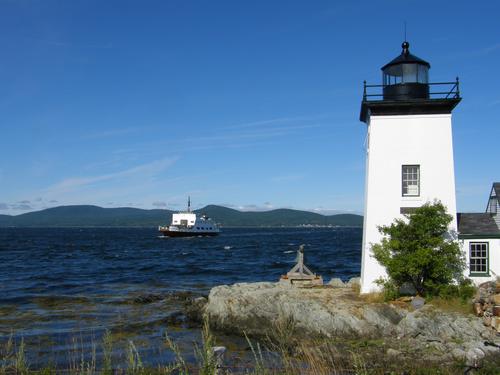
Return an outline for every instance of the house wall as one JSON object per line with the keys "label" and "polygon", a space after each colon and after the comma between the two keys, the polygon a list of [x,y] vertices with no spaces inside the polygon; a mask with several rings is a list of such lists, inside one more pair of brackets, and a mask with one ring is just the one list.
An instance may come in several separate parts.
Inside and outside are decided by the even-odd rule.
{"label": "house wall", "polygon": [[[371,246],[382,239],[377,227],[390,224],[394,219],[403,217],[400,213],[401,207],[419,207],[425,203],[440,199],[454,219],[450,229],[456,232],[456,209],[454,169],[452,139],[451,114],[438,114],[434,115],[370,116],[368,127],[365,191],[365,201],[361,277],[361,292],[366,293],[380,289],[374,281],[386,275],[385,270],[372,256]],[[413,165],[420,164],[420,197],[402,197],[401,165]]]}
{"label": "house wall", "polygon": [[[471,279],[477,285],[490,280],[494,279],[498,276],[500,276],[500,238],[478,238],[476,239],[463,239],[459,241],[461,248],[465,255],[466,259],[466,264],[467,266],[465,271],[464,276]],[[470,256],[469,245],[472,242],[487,242],[489,245],[489,276],[483,276],[479,277],[470,275],[469,260]]]}

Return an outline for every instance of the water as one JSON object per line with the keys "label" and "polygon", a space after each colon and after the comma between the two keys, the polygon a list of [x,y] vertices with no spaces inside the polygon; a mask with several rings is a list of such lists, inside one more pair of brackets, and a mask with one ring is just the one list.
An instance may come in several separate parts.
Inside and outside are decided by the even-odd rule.
{"label": "water", "polygon": [[104,331],[110,330],[118,346],[117,357],[130,339],[140,348],[144,363],[156,364],[171,359],[171,354],[164,347],[162,338],[166,331],[187,353],[192,351],[191,343],[199,339],[199,328],[190,326],[178,312],[187,293],[206,295],[212,286],[239,282],[276,281],[295,264],[296,252],[300,244],[305,244],[306,265],[327,280],[335,276],[345,280],[360,274],[361,228],[333,228],[225,229],[219,237],[193,238],[159,238],[155,229],[134,228],[0,228],[0,343],[5,342],[11,334],[16,339],[23,338],[29,347],[30,363],[35,367],[48,362],[65,364],[100,341]]}

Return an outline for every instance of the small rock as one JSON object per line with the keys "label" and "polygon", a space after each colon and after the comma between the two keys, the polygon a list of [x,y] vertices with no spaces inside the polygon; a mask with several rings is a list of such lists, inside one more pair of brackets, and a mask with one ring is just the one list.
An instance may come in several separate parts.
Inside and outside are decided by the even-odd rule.
{"label": "small rock", "polygon": [[134,298],[133,301],[134,304],[147,304],[159,301],[164,299],[164,297],[160,295],[156,294],[144,294],[146,295],[141,295]]}
{"label": "small rock", "polygon": [[333,278],[329,281],[328,285],[329,285],[335,288],[342,288],[346,287],[346,284],[339,278]]}
{"label": "small rock", "polygon": [[467,351],[466,356],[466,365],[475,368],[479,367],[480,365],[481,360],[485,357],[485,354],[481,349],[477,348],[472,348]]}
{"label": "small rock", "polygon": [[496,294],[492,296],[492,302],[496,305],[500,305],[500,294]]}
{"label": "small rock", "polygon": [[360,286],[360,277],[354,277],[349,280],[346,285],[348,287]]}
{"label": "small rock", "polygon": [[226,347],[222,346],[215,346],[211,348],[214,354],[216,365],[217,368],[221,368],[223,365],[224,359],[224,355],[226,351]]}
{"label": "small rock", "polygon": [[400,288],[399,291],[400,294],[405,295],[415,295],[417,292],[413,285],[410,283],[403,283]]}
{"label": "small rock", "polygon": [[402,353],[400,351],[390,348],[389,348],[386,353],[389,356],[393,357],[400,356]]}
{"label": "small rock", "polygon": [[466,356],[466,352],[463,350],[458,348],[454,348],[451,353],[453,358],[458,359],[456,360],[461,360],[465,358]]}
{"label": "small rock", "polygon": [[491,326],[498,332],[500,332],[500,317],[495,317],[497,316],[493,317],[492,316],[492,321]]}
{"label": "small rock", "polygon": [[492,314],[497,317],[500,317],[500,305],[496,305],[494,306],[493,306],[492,310]]}
{"label": "small rock", "polygon": [[419,296],[416,296],[412,299],[411,304],[414,309],[418,309],[422,308],[425,304],[425,299]]}
{"label": "small rock", "polygon": [[207,298],[203,297],[197,297],[190,301],[187,301],[184,305],[184,309],[187,319],[192,322],[199,323],[203,322],[203,315],[204,309],[207,303]]}
{"label": "small rock", "polygon": [[483,324],[486,326],[491,326],[492,320],[493,319],[489,316],[484,316],[483,319]]}
{"label": "small rock", "polygon": [[475,315],[479,317],[483,315],[483,311],[482,304],[477,302],[475,304],[474,302],[473,308]]}

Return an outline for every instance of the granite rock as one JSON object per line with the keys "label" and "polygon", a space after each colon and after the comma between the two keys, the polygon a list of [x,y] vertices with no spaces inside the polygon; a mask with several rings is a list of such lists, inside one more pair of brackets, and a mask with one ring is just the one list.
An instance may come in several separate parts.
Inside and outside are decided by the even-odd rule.
{"label": "granite rock", "polygon": [[[485,346],[484,341],[490,341],[500,345],[500,340],[495,336],[496,332],[483,324],[483,319],[470,314],[444,312],[427,303],[418,310],[410,311],[394,304],[369,302],[361,297],[351,288],[333,288],[329,286],[305,288],[287,287],[276,283],[262,282],[260,283],[242,283],[229,286],[218,286],[211,290],[204,310],[212,327],[224,331],[244,333],[248,335],[266,337],[276,330],[276,326],[285,327],[288,333],[301,337],[360,338],[379,338],[398,339],[410,343],[410,347],[432,349],[436,356],[451,358],[467,358],[471,361],[487,354],[496,353],[498,349],[492,346]],[[392,349],[400,350],[397,346]]]}

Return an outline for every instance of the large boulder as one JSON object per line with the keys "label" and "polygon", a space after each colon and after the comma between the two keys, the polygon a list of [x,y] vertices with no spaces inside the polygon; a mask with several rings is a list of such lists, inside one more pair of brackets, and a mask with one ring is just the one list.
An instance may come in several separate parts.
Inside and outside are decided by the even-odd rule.
{"label": "large boulder", "polygon": [[221,330],[242,332],[253,335],[266,335],[279,325],[285,323],[298,334],[332,337],[337,336],[351,337],[356,336],[378,336],[383,333],[388,334],[404,316],[403,310],[391,305],[380,303],[367,304],[357,298],[354,292],[348,288],[319,287],[313,288],[299,288],[283,286],[277,283],[263,282],[259,283],[242,283],[229,286],[219,286],[212,289],[210,293],[205,311],[208,316],[211,325]]}

